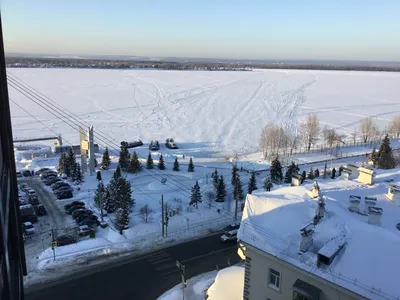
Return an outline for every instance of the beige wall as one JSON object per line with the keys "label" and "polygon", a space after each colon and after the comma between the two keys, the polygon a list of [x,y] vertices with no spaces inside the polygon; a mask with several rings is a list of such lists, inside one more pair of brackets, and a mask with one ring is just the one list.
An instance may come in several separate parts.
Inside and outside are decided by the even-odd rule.
{"label": "beige wall", "polygon": [[[319,300],[328,300],[338,299],[342,300],[349,299],[366,299],[334,285],[330,285],[325,281],[318,280],[318,277],[312,276],[289,264],[285,263],[271,256],[263,254],[258,250],[250,246],[247,245],[246,256],[251,258],[251,267],[249,277],[249,289],[248,300],[268,300],[269,297],[272,300],[287,300],[293,298],[293,294],[292,287],[296,280],[299,279],[312,285],[320,289],[321,292]],[[280,291],[277,291],[268,286],[269,280],[269,267],[281,273],[281,280]]]}

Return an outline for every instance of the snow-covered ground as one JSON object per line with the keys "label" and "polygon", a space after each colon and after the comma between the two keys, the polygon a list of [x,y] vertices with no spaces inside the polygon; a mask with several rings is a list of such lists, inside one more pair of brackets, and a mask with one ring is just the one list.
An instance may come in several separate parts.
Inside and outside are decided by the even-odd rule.
{"label": "snow-covered ground", "polygon": [[181,300],[183,292],[186,300],[203,300],[208,294],[208,300],[242,300],[244,280],[244,267],[240,266],[233,266],[221,270],[208,272],[187,280],[187,286],[182,292],[182,285],[179,284],[159,297],[158,300]]}

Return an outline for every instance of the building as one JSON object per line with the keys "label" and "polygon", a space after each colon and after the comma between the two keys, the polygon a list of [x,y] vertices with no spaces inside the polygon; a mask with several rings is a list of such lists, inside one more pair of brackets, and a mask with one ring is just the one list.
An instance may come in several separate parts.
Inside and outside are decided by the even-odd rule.
{"label": "building", "polygon": [[292,176],[292,180],[291,182],[292,186],[300,186],[301,184],[302,178],[301,174],[293,174]]}
{"label": "building", "polygon": [[400,257],[397,252],[400,247],[400,236],[395,226],[400,209],[384,198],[383,191],[377,201],[380,208],[371,208],[368,216],[351,212],[348,208],[349,191],[327,193],[325,216],[314,226],[313,219],[319,200],[306,199],[301,196],[308,192],[304,186],[280,188],[269,193],[259,193],[247,196],[240,228],[238,233],[239,243],[238,254],[245,259],[245,273],[243,299],[248,300],[310,299],[315,300],[338,299],[397,299],[400,295],[398,276],[400,268]]}
{"label": "building", "polygon": [[387,198],[392,201],[398,205],[400,205],[400,185],[390,184],[388,189],[388,193],[386,195]]}
{"label": "building", "polygon": [[373,170],[361,167],[359,168],[358,169],[358,182],[365,184],[371,185],[373,184],[376,173]]}
{"label": "building", "polygon": [[22,228],[20,220],[18,191],[17,188],[16,171],[13,142],[12,138],[13,136],[11,126],[10,107],[7,86],[7,77],[6,73],[4,53],[3,34],[1,26],[1,15],[0,18],[0,74],[1,78],[0,89],[0,203],[0,228],[1,232],[0,237],[0,299],[9,300],[18,300],[23,299],[23,275],[27,275],[23,240],[22,239]]}

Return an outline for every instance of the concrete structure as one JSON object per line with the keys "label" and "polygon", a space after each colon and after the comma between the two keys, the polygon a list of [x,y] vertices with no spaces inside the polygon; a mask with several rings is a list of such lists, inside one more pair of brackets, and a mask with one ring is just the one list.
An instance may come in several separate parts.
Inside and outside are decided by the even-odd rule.
{"label": "concrete structure", "polygon": [[353,165],[354,164],[349,164],[345,167],[351,171],[349,179],[354,179],[358,177],[358,172],[359,166]]}
{"label": "concrete structure", "polygon": [[358,182],[365,184],[371,185],[373,184],[376,173],[373,170],[362,167],[361,167],[359,168],[358,169]]}
{"label": "concrete structure", "polygon": [[371,207],[375,207],[377,202],[377,198],[375,197],[365,197],[364,202],[364,214],[367,215],[368,215],[370,208]]}
{"label": "concrete structure", "polygon": [[361,198],[360,196],[350,195],[349,198],[349,210],[352,212],[356,212],[358,213],[360,211],[359,206],[360,206]]}
{"label": "concrete structure", "polygon": [[344,167],[343,168],[343,169],[341,173],[341,179],[344,180],[350,180],[351,176],[351,171],[352,173],[351,169]]}
{"label": "concrete structure", "polygon": [[368,217],[368,223],[378,225],[382,224],[381,223],[381,218],[383,211],[383,209],[378,207],[371,207],[369,208]]}
{"label": "concrete structure", "polygon": [[391,200],[398,205],[400,205],[400,186],[392,184],[389,184],[389,186],[388,193],[384,195],[389,199],[390,200]]}
{"label": "concrete structure", "polygon": [[264,252],[250,245],[245,244],[246,248],[245,277],[243,300],[250,300],[268,299],[275,300],[300,299],[327,300],[355,300],[368,299],[317,276],[301,269],[277,257]]}
{"label": "concrete structure", "polygon": [[302,176],[299,174],[295,174],[292,176],[292,180],[291,185],[294,186],[300,186],[301,184]]}
{"label": "concrete structure", "polygon": [[93,126],[90,126],[87,132],[82,128],[80,128],[80,144],[81,164],[81,168],[83,173],[85,173],[89,172],[90,175],[94,175],[95,169],[95,161],[94,163],[95,156],[95,152],[99,152],[95,148],[93,130]]}

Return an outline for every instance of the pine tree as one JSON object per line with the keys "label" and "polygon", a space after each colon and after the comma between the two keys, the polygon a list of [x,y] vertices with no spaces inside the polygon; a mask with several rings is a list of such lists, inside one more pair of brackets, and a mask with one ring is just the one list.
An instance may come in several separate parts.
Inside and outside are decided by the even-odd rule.
{"label": "pine tree", "polygon": [[390,140],[388,136],[389,135],[386,135],[380,147],[378,155],[378,167],[382,169],[392,169],[396,167],[396,163],[393,154],[392,149],[390,145]]}
{"label": "pine tree", "polygon": [[310,168],[310,170],[307,176],[307,178],[312,180],[313,179],[315,178],[315,173],[313,169],[314,168]]}
{"label": "pine tree", "polygon": [[94,199],[95,204],[100,210],[101,206],[101,202],[103,202],[103,209],[104,207],[104,197],[106,190],[104,187],[103,183],[99,182],[97,188],[95,192]]}
{"label": "pine tree", "polygon": [[64,168],[64,173],[68,176],[66,177],[71,177],[76,163],[76,158],[74,153],[72,147],[70,147],[65,161]]}
{"label": "pine tree", "polygon": [[374,167],[376,167],[376,165],[378,161],[378,153],[377,153],[375,148],[374,148],[370,155],[370,161],[372,162]]}
{"label": "pine tree", "polygon": [[306,178],[306,172],[304,169],[301,175],[301,185],[303,183]]}
{"label": "pine tree", "polygon": [[101,173],[102,172],[98,171],[96,173],[96,179],[97,181],[101,181],[102,179]]}
{"label": "pine tree", "polygon": [[248,194],[252,194],[252,190],[253,191],[257,189],[256,181],[255,172],[252,172],[249,182],[248,187]]}
{"label": "pine tree", "polygon": [[242,183],[241,184],[240,175],[238,174],[236,174],[236,178],[234,186],[233,195],[235,200],[242,200],[244,199]]}
{"label": "pine tree", "polygon": [[178,159],[176,156],[175,159],[173,167],[173,171],[179,171],[179,164]]}
{"label": "pine tree", "polygon": [[107,189],[106,187],[105,192],[103,200],[103,208],[108,212],[106,213],[111,213],[115,211],[115,206],[110,194],[109,188],[107,185]]}
{"label": "pine tree", "polygon": [[152,157],[150,152],[149,151],[148,157],[146,163],[146,168],[149,169],[153,169],[154,167],[154,165]]}
{"label": "pine tree", "polygon": [[299,170],[298,166],[292,161],[290,167],[289,165],[285,174],[285,178],[284,182],[287,183],[291,183],[292,181],[292,176],[298,172]]}
{"label": "pine tree", "polygon": [[133,154],[131,157],[129,169],[129,172],[136,173],[140,172],[142,170],[142,166],[137,154],[135,150]]}
{"label": "pine tree", "polygon": [[273,186],[272,181],[271,183],[270,177],[266,177],[266,179],[264,181],[264,188],[266,191],[270,191],[270,190]]}
{"label": "pine tree", "polygon": [[237,168],[235,164],[232,168],[232,171],[231,184],[234,186],[236,182],[236,178],[238,169]]}
{"label": "pine tree", "polygon": [[83,178],[82,172],[81,171],[81,167],[79,163],[75,163],[75,164],[72,175],[72,179],[77,182],[80,183],[82,182]]}
{"label": "pine tree", "polygon": [[319,169],[317,168],[314,173],[314,177],[317,178],[319,178],[320,174]]}
{"label": "pine tree", "polygon": [[336,169],[334,168],[333,167],[332,172],[331,179],[335,179],[336,175]]}
{"label": "pine tree", "polygon": [[199,187],[197,180],[196,183],[192,188],[191,191],[191,200],[189,204],[190,205],[195,205],[196,207],[196,209],[198,209],[198,205],[199,201],[201,204],[202,200],[202,195],[200,191],[200,185]]}
{"label": "pine tree", "polygon": [[213,183],[215,191],[216,195],[217,193],[217,192],[219,181],[218,172],[216,168],[213,174]]}
{"label": "pine tree", "polygon": [[224,202],[225,200],[226,193],[226,189],[223,176],[221,175],[218,181],[218,184],[216,194],[216,202]]}
{"label": "pine tree", "polygon": [[122,208],[119,208],[116,212],[115,221],[116,227],[120,230],[127,229],[129,225],[129,211]]}
{"label": "pine tree", "polygon": [[121,142],[120,152],[119,163],[120,166],[123,171],[127,171],[130,165],[130,155],[128,149],[128,143],[123,141],[124,142]]}
{"label": "pine tree", "polygon": [[117,178],[121,177],[121,167],[119,166],[117,166],[117,168],[115,172],[115,178]]}
{"label": "pine tree", "polygon": [[282,167],[280,162],[278,158],[278,156],[276,156],[274,160],[271,162],[270,171],[271,180],[277,182],[281,182],[283,178],[282,171]]}
{"label": "pine tree", "polygon": [[194,172],[194,166],[192,158],[190,158],[188,168],[188,172]]}
{"label": "pine tree", "polygon": [[62,153],[59,159],[58,169],[58,173],[61,174],[65,173],[65,166],[67,159],[66,153]]}
{"label": "pine tree", "polygon": [[166,166],[165,168],[165,164],[162,154],[160,154],[158,165],[158,169],[163,170],[165,170]]}
{"label": "pine tree", "polygon": [[111,160],[109,154],[108,148],[107,146],[103,154],[101,164],[101,168],[104,170],[108,170],[109,167],[111,163]]}

